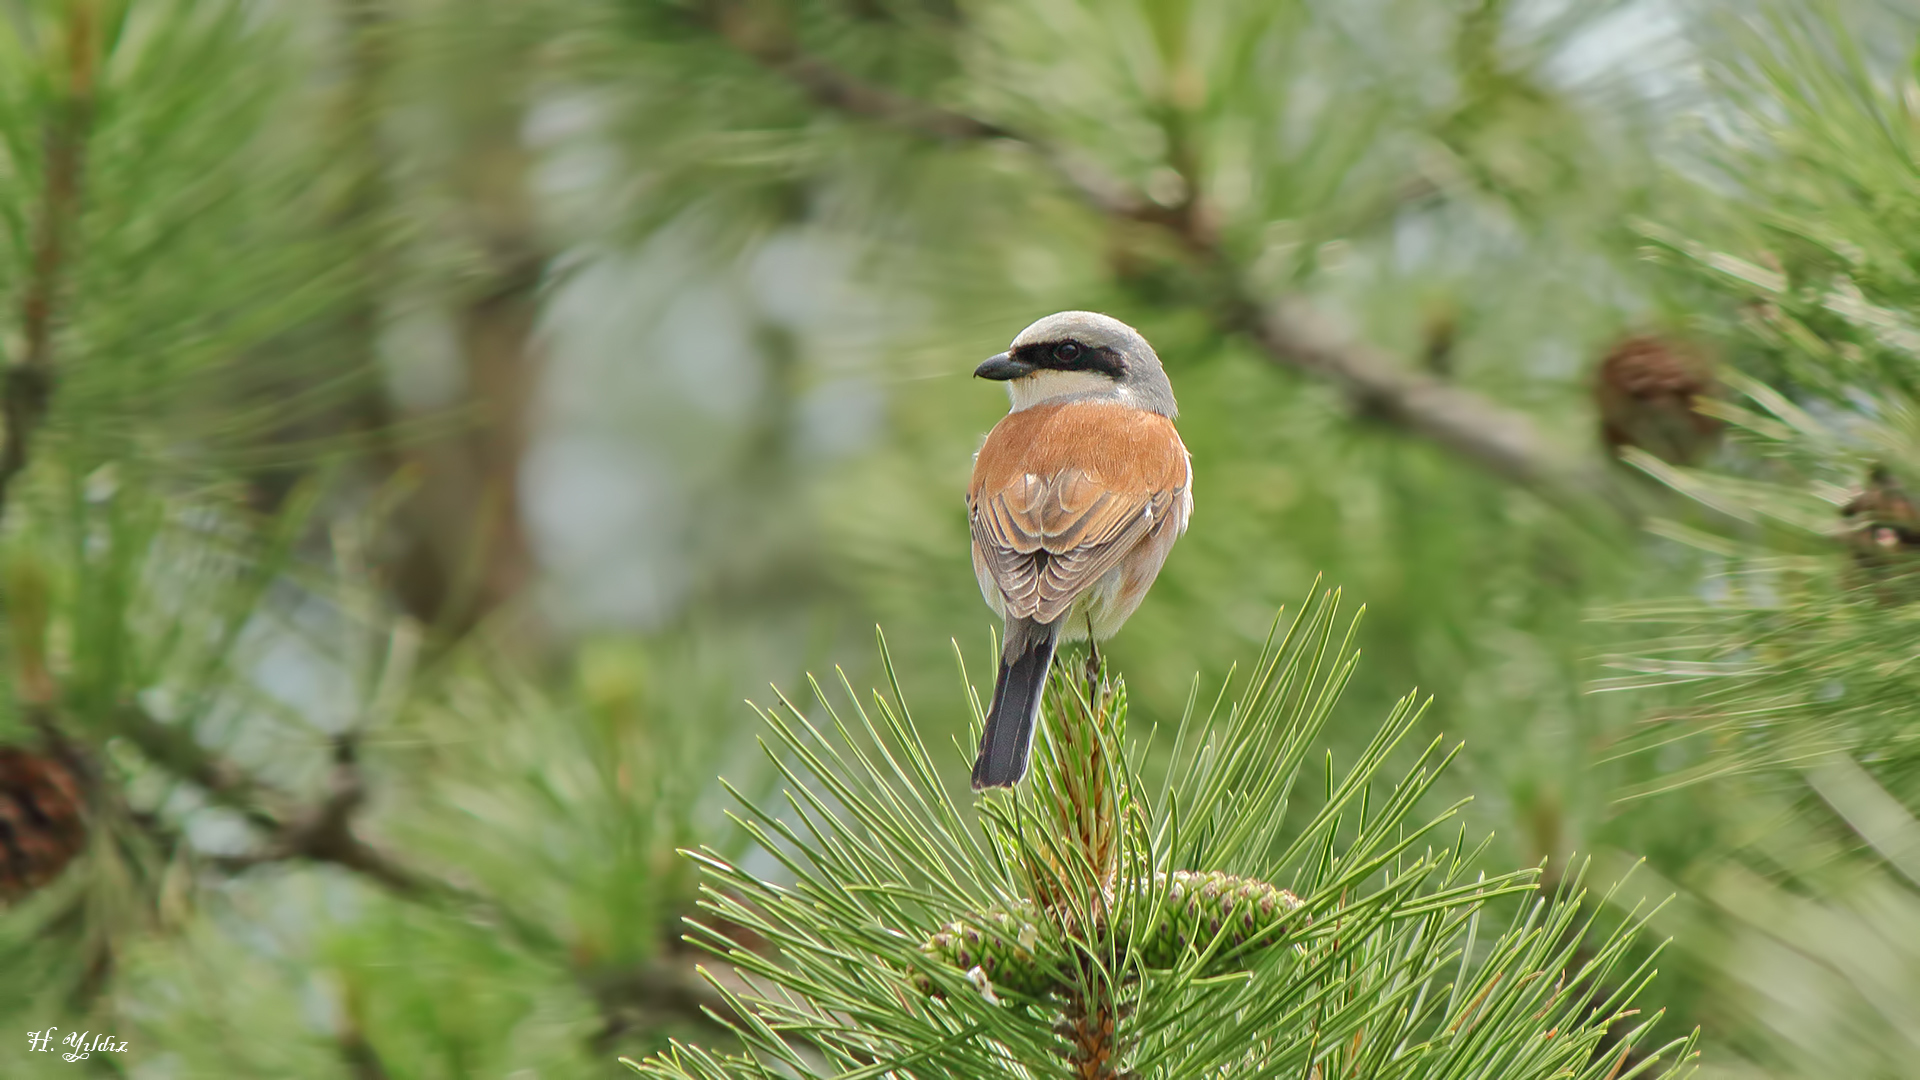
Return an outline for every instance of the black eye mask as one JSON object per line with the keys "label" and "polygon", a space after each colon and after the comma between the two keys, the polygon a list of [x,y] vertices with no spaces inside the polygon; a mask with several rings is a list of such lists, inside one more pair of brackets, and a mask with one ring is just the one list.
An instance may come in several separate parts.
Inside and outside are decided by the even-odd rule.
{"label": "black eye mask", "polygon": [[1125,374],[1125,365],[1117,351],[1109,347],[1090,347],[1078,341],[1033,343],[1013,350],[1012,357],[1037,369],[1092,372],[1117,379]]}

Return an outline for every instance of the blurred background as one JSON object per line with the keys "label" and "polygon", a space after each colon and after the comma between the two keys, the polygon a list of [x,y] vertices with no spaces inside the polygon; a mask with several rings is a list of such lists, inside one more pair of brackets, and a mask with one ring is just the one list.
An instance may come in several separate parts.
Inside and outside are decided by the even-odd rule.
{"label": "blurred background", "polygon": [[[698,898],[686,846],[747,858],[720,775],[750,798],[779,798],[747,704],[884,683],[877,624],[916,724],[964,791],[971,714],[962,673],[991,682],[990,621],[969,567],[963,492],[972,453],[1007,401],[970,370],[1041,314],[1095,308],[1138,326],[1167,363],[1195,467],[1195,523],[1109,657],[1131,689],[1137,737],[1215,695],[1257,653],[1277,611],[1331,585],[1365,606],[1362,667],[1328,749],[1347,755],[1409,687],[1434,695],[1423,733],[1466,743],[1435,804],[1466,797],[1491,871],[1544,863],[1549,882],[1588,859],[1607,919],[1659,900],[1666,1034],[1702,1028],[1711,1077],[1920,1077],[1920,591],[1904,581],[1920,527],[1906,477],[1920,478],[1920,88],[1913,64],[1920,20],[1906,4],[1419,0],[0,0],[0,345],[7,361],[0,454],[0,1076],[606,1078],[671,1037],[723,1040],[679,924]],[[128,1048],[70,1063],[26,1046],[45,1028],[112,1034]]]}

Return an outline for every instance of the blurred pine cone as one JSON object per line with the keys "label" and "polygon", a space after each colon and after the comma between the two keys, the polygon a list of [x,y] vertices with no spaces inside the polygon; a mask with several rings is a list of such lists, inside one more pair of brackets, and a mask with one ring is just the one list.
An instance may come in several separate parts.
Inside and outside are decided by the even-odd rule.
{"label": "blurred pine cone", "polygon": [[1623,338],[1612,347],[1599,364],[1595,386],[1595,397],[1602,423],[1602,437],[1616,455],[1624,446],[1634,446],[1673,465],[1689,465],[1707,455],[1719,442],[1723,421],[1696,411],[1697,400],[1716,392],[1710,364],[1702,355],[1679,343],[1650,334]]}
{"label": "blurred pine cone", "polygon": [[1863,487],[1840,510],[1846,525],[1846,538],[1861,565],[1868,568],[1887,566],[1902,556],[1920,552],[1920,509],[1884,466],[1874,465]]}
{"label": "blurred pine cone", "polygon": [[83,846],[86,836],[80,787],[72,771],[60,761],[13,746],[0,746],[0,903],[38,889],[57,877]]}

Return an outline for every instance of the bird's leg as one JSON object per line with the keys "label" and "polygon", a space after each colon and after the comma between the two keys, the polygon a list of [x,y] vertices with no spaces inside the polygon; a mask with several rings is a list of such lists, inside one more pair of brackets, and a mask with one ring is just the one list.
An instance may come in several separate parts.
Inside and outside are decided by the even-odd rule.
{"label": "bird's leg", "polygon": [[1097,699],[1099,678],[1101,665],[1098,647],[1094,634],[1090,612],[1086,615],[1088,632],[1089,650],[1086,662],[1086,673],[1089,701],[1093,702]]}

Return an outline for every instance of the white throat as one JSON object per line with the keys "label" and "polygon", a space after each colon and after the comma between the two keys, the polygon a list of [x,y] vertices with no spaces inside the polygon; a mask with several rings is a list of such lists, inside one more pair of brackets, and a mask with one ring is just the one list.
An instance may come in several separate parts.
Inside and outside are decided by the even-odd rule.
{"label": "white throat", "polygon": [[1066,398],[1099,399],[1126,402],[1130,396],[1126,388],[1112,378],[1099,373],[1083,371],[1064,371],[1044,369],[1006,383],[1013,413]]}

